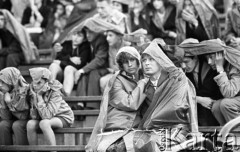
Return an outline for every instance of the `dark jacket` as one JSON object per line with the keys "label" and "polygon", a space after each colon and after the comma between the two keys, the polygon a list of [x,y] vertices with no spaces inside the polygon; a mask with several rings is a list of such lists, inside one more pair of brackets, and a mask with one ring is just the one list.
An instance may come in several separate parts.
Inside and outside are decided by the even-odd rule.
{"label": "dark jacket", "polygon": [[[198,83],[197,85],[194,79],[193,73],[187,73],[186,75],[194,85],[196,89],[196,95],[198,96],[205,97],[209,97],[214,100],[217,100],[222,98],[223,97],[217,84],[214,80],[214,78],[217,74],[218,73],[209,66],[204,61],[200,60],[199,63]],[[198,113],[198,120],[199,126],[215,126],[219,125],[218,121],[215,118],[210,110],[204,107],[200,104],[199,103],[197,107]]]}
{"label": "dark jacket", "polygon": [[[63,70],[67,65],[70,65],[76,68],[76,69],[80,69],[84,66],[90,61],[91,53],[91,48],[89,42],[86,41],[81,44],[74,50],[73,51],[72,45],[72,41],[67,41],[62,44],[63,48],[61,52],[58,53],[56,59],[61,61],[60,65]],[[72,62],[71,62],[70,58],[75,56],[80,57],[81,59],[81,64],[77,65]]]}
{"label": "dark jacket", "polygon": [[157,18],[156,12],[150,12],[151,19],[150,22],[150,33],[153,37],[154,38],[163,38],[167,45],[168,44],[173,45],[175,43],[175,39],[168,36],[170,30],[171,31],[176,32],[175,20],[176,18],[176,7],[170,5],[166,7],[166,11],[165,13],[163,22],[159,21],[158,20],[158,16]]}
{"label": "dark jacket", "polygon": [[101,34],[99,34],[95,39],[94,41],[90,43],[92,47],[91,60],[87,65],[83,67],[83,69],[85,73],[89,73],[91,71],[96,69],[107,68],[108,64],[108,52],[109,46],[105,36]]}
{"label": "dark jacket", "polygon": [[0,56],[8,56],[6,55],[14,53],[18,53],[22,52],[21,46],[19,42],[8,30],[2,29],[0,31],[0,38],[2,42],[2,48],[0,50]]}

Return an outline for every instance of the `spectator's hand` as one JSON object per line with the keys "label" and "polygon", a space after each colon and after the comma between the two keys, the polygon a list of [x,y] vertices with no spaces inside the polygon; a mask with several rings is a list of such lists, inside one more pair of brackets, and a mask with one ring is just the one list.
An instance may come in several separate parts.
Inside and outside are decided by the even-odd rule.
{"label": "spectator's hand", "polygon": [[53,63],[55,63],[59,65],[60,65],[61,61],[59,60],[53,60]]}
{"label": "spectator's hand", "polygon": [[211,109],[213,104],[214,100],[208,97],[199,97],[198,95],[197,100],[197,102],[203,106],[204,107],[208,109]]}
{"label": "spectator's hand", "polygon": [[72,57],[70,58],[71,62],[72,62],[77,65],[81,64],[81,60],[80,57]]}
{"label": "spectator's hand", "polygon": [[216,56],[215,62],[217,71],[218,72],[224,71],[224,60],[225,60],[223,56],[223,53],[222,52],[218,52],[217,51]]}
{"label": "spectator's hand", "polygon": [[238,45],[237,39],[234,37],[233,36],[230,40],[230,44],[229,45],[233,47],[237,47]]}
{"label": "spectator's hand", "polygon": [[171,31],[168,33],[168,36],[172,38],[176,38],[177,36],[177,34],[175,32]]}
{"label": "spectator's hand", "polygon": [[55,52],[60,52],[63,48],[60,43],[55,43],[54,47],[53,48]]}
{"label": "spectator's hand", "polygon": [[94,150],[90,147],[87,145],[85,147],[85,151],[88,152],[94,152]]}
{"label": "spectator's hand", "polygon": [[185,20],[187,22],[193,24],[196,28],[198,26],[198,22],[195,16],[195,15],[184,9],[182,12],[182,16],[183,20]]}
{"label": "spectator's hand", "polygon": [[12,101],[11,96],[7,91],[4,96],[4,99],[6,103],[10,103]]}
{"label": "spectator's hand", "polygon": [[138,81],[138,83],[139,87],[141,85],[143,85],[144,88],[147,83],[148,83],[149,79],[150,78],[145,78]]}
{"label": "spectator's hand", "polygon": [[78,70],[75,74],[75,81],[74,79],[76,85],[78,81],[81,76],[84,72],[83,69]]}
{"label": "spectator's hand", "polygon": [[37,105],[37,95],[35,91],[33,89],[32,85],[30,85],[30,95],[31,95],[33,99],[31,101],[33,105]]}

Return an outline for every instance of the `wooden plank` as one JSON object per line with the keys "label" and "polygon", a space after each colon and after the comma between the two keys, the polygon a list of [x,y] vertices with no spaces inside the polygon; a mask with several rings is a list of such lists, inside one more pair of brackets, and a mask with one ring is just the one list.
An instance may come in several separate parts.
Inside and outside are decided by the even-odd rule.
{"label": "wooden plank", "polygon": [[102,96],[72,96],[68,97],[63,97],[64,100],[68,102],[101,102]]}
{"label": "wooden plank", "polygon": [[85,128],[81,127],[75,127],[77,128],[71,127],[73,128],[63,128],[55,129],[54,132],[57,133],[92,133],[93,127],[83,127]]}
{"label": "wooden plank", "polygon": [[94,116],[98,116],[100,111],[101,110],[73,110],[75,116],[76,115],[83,115]]}
{"label": "wooden plank", "polygon": [[72,146],[68,145],[58,145],[54,146],[46,145],[26,145],[28,146],[20,145],[3,145],[5,146],[0,145],[0,151],[30,151],[73,151],[84,152],[85,150],[85,146],[83,145],[76,145]]}
{"label": "wooden plank", "polygon": [[51,49],[39,49],[38,51],[40,56],[41,55],[52,54],[54,50],[52,49],[54,48],[49,48]]}

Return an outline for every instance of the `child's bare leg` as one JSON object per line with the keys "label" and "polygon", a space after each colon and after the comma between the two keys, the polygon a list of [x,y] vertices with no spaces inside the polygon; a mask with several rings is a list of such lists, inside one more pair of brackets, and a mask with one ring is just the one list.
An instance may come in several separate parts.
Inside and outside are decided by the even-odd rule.
{"label": "child's bare leg", "polygon": [[73,89],[74,85],[74,75],[77,70],[77,69],[72,66],[67,66],[66,68],[65,66],[64,72],[64,76],[63,87],[65,91],[67,94],[68,95],[70,95]]}
{"label": "child's bare leg", "polygon": [[27,123],[27,133],[28,141],[30,145],[36,145],[38,144],[37,135],[37,130],[39,127],[39,121],[37,120],[29,120]]}

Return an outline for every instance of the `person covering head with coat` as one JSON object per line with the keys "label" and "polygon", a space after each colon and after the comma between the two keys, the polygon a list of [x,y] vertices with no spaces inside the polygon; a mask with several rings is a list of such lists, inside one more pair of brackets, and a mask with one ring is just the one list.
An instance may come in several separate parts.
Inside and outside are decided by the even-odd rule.
{"label": "person covering head with coat", "polygon": [[32,77],[33,81],[30,86],[31,104],[31,109],[30,114],[31,120],[28,121],[27,126],[27,130],[28,140],[30,145],[37,145],[37,130],[39,127],[42,131],[46,141],[47,145],[56,145],[56,141],[54,133],[52,129],[55,128],[62,128],[69,127],[73,124],[74,116],[73,112],[67,103],[63,100],[61,91],[62,85],[58,80],[52,80],[51,72],[47,68],[40,68],[35,68],[29,69],[31,78]]}
{"label": "person covering head with coat", "polygon": [[13,67],[9,67],[0,71],[0,120],[0,145],[11,145],[13,144],[12,133],[12,131],[15,137],[15,143],[18,145],[28,145],[26,127],[27,121],[29,117],[29,110],[30,108],[28,98],[29,85],[28,84],[24,79],[21,74],[19,70]]}
{"label": "person covering head with coat", "polygon": [[132,47],[127,46],[120,49],[116,56],[116,61],[119,67],[120,71],[113,76],[108,83],[107,87],[105,88],[102,100],[102,104],[100,109],[100,113],[94,127],[92,134],[88,143],[86,147],[86,152],[95,151],[129,151],[125,148],[132,144],[126,141],[129,136],[128,134],[132,128],[137,128],[138,125],[141,119],[140,110],[144,97],[140,92],[143,92],[144,86],[143,82],[136,82],[141,78],[141,74],[139,70],[140,66],[140,55],[136,49]]}
{"label": "person covering head with coat", "polygon": [[239,98],[240,86],[240,64],[239,60],[240,56],[239,50],[227,46],[222,42],[218,39],[204,41],[198,44],[186,44],[184,51],[192,55],[205,55],[208,62],[212,69],[217,71],[218,75],[214,77],[214,80],[217,84],[223,96],[223,99],[218,100],[213,104],[212,111],[214,115],[221,125],[223,125],[227,122],[239,116],[239,104],[240,96]]}
{"label": "person covering head with coat", "polygon": [[212,5],[208,0],[183,0],[178,2],[177,9],[176,23],[177,33],[176,44],[180,44],[181,42],[187,38],[194,38],[200,41],[219,38],[220,36],[220,32],[219,23],[216,11]]}
{"label": "person covering head with coat", "polygon": [[26,62],[27,63],[32,63],[30,62],[37,59],[37,57],[36,48],[31,40],[29,35],[26,30],[14,17],[9,11],[2,9],[0,9],[0,38],[1,42],[0,49],[0,70],[6,67],[17,67],[22,63]]}
{"label": "person covering head with coat", "polygon": [[[197,99],[198,107],[197,105],[198,115],[198,122],[199,126],[216,126],[220,124],[218,122],[212,113],[211,111],[213,103],[217,101],[219,99],[223,98],[218,85],[217,84],[214,80],[214,77],[218,75],[217,71],[213,70],[203,55],[192,55],[187,52],[191,52],[190,51],[185,49],[188,44],[199,44],[199,42],[195,39],[185,39],[180,45],[176,47],[176,51],[183,51],[184,55],[182,56],[180,60],[182,69],[185,71],[186,75],[193,84],[196,90]],[[178,50],[181,49],[183,50]]]}

